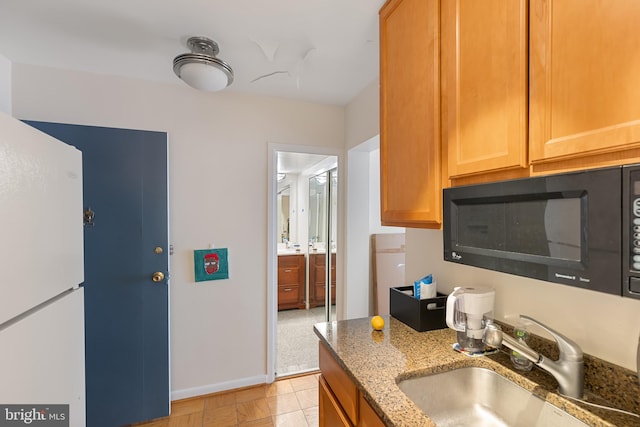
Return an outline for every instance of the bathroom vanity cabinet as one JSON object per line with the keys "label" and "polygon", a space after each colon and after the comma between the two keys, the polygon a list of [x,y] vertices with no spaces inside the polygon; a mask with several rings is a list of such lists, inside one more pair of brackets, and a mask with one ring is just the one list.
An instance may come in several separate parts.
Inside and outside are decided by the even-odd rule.
{"label": "bathroom vanity cabinet", "polygon": [[[310,307],[323,306],[325,305],[326,293],[326,253],[311,253],[309,256],[309,290],[310,294],[309,299],[309,303]],[[336,254],[332,252],[331,257],[331,305],[335,304],[336,298]]]}
{"label": "bathroom vanity cabinet", "polygon": [[278,310],[305,308],[305,254],[296,254],[294,255],[278,255]]}

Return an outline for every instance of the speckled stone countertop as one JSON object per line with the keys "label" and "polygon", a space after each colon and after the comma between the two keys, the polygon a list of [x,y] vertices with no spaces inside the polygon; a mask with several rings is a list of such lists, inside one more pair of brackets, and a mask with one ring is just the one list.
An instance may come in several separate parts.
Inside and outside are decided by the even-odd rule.
{"label": "speckled stone countertop", "polygon": [[[595,408],[564,398],[556,393],[557,383],[551,375],[537,368],[524,373],[512,369],[509,357],[502,353],[480,357],[468,357],[453,350],[452,345],[456,340],[454,331],[449,329],[422,332],[418,332],[398,320],[386,316],[383,331],[372,331],[369,318],[315,324],[314,331],[354,381],[364,397],[388,426],[436,426],[396,385],[401,380],[468,366],[484,367],[493,370],[565,411],[591,426],[640,427],[640,418]],[[636,413],[640,412],[640,387],[635,373],[585,355],[585,384],[587,400]],[[610,400],[617,400],[614,405]]]}

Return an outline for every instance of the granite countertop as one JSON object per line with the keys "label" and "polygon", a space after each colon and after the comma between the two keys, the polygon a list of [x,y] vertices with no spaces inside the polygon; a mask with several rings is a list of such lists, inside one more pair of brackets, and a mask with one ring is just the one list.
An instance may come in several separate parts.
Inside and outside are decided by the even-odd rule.
{"label": "granite countertop", "polygon": [[[467,366],[484,367],[493,370],[565,411],[591,426],[640,427],[640,418],[595,408],[564,398],[556,393],[557,383],[551,375],[537,368],[525,373],[512,369],[509,357],[502,353],[481,357],[468,357],[453,350],[452,345],[456,340],[454,331],[449,329],[422,332],[418,332],[394,318],[385,315],[385,328],[381,331],[372,330],[369,318],[315,324],[314,331],[353,380],[365,398],[388,426],[436,426],[397,386],[397,382],[403,379],[421,376]],[[619,395],[616,407],[636,413],[640,410],[638,381],[633,372],[585,355],[585,384],[587,400],[611,406],[610,400],[603,400],[602,396],[609,392],[612,398]],[[590,390],[596,390],[600,395],[595,394]]]}

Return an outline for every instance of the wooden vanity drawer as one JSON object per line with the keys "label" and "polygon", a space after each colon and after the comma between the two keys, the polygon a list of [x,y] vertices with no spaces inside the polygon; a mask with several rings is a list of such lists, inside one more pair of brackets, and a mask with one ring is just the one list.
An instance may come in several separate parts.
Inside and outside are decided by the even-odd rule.
{"label": "wooden vanity drawer", "polygon": [[278,286],[278,301],[279,305],[298,304],[300,288],[298,285],[285,285],[283,286]]}
{"label": "wooden vanity drawer", "polygon": [[297,255],[278,255],[278,268],[285,267],[298,267],[302,261],[304,263],[304,254]]}
{"label": "wooden vanity drawer", "polygon": [[290,284],[299,285],[300,269],[297,267],[279,267],[278,270],[278,284],[283,285]]}

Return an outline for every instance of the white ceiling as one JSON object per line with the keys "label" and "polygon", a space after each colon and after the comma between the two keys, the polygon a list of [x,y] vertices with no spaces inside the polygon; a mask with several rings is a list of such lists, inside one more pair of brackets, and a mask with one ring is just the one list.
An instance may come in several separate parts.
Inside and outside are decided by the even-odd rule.
{"label": "white ceiling", "polygon": [[285,173],[298,174],[315,166],[326,159],[331,156],[306,153],[282,152],[277,152],[277,173]]}
{"label": "white ceiling", "polygon": [[[378,76],[378,11],[385,0],[105,0],[0,0],[0,54],[14,62],[147,79],[185,85],[173,74],[172,63],[175,56],[189,51],[185,41],[191,36],[206,36],[218,42],[220,49],[218,57],[233,66],[235,82],[225,90],[344,105]],[[283,72],[252,82],[257,77],[275,72]]]}

